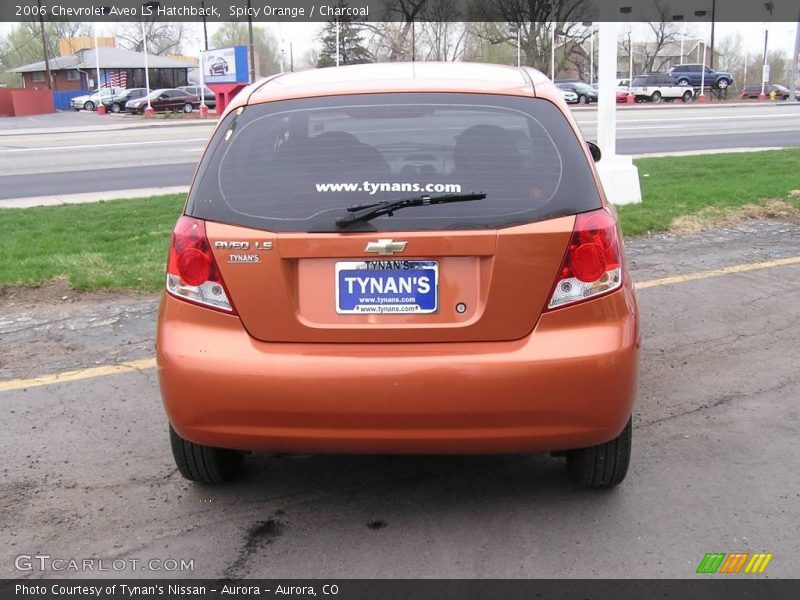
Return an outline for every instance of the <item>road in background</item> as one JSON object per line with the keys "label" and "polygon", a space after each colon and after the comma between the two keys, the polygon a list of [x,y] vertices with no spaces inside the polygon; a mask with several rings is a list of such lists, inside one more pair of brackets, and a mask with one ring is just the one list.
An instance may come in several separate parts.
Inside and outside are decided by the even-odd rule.
{"label": "road in background", "polygon": [[[206,142],[213,130],[216,122],[147,123],[128,117],[103,117],[93,114],[65,113],[60,120],[51,118],[28,122],[29,129],[20,129],[25,122],[13,121],[14,128],[0,119],[0,199],[172,186],[188,185]],[[800,105],[780,104],[755,104],[740,106],[663,106],[618,110],[618,153],[637,154],[738,148],[800,146]],[[587,139],[596,139],[596,109],[578,109],[573,113]]]}

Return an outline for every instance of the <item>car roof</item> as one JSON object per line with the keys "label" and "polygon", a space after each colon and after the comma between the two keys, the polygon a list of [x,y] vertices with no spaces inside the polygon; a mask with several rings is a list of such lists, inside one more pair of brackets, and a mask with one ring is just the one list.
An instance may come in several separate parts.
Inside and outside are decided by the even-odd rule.
{"label": "car roof", "polygon": [[231,104],[230,109],[246,104],[255,104],[277,100],[342,94],[404,92],[437,92],[492,93],[557,98],[557,91],[554,85],[540,72],[528,67],[515,67],[482,63],[424,62],[395,62],[331,67],[277,75],[251,85],[250,90],[239,93]]}

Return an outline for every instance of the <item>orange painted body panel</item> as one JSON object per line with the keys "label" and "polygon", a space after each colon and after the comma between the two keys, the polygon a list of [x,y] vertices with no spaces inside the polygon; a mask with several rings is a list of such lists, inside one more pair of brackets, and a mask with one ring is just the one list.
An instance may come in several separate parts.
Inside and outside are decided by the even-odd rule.
{"label": "orange painted body panel", "polygon": [[634,291],[627,285],[607,296],[542,315],[533,334],[510,342],[405,344],[307,344],[259,342],[248,335],[237,317],[203,309],[165,295],[161,306],[158,339],[158,373],[169,419],[180,436],[199,444],[237,449],[282,453],[464,453],[554,451],[598,444],[618,436],[631,414],[637,378],[638,334]]}
{"label": "orange painted body panel", "polygon": [[[364,254],[365,244],[376,239],[375,232],[339,234],[272,234],[247,228],[207,223],[207,234],[212,247],[217,240],[233,240],[249,242],[252,248],[256,242],[272,242],[273,250],[259,252],[260,263],[229,263],[229,256],[237,251],[215,250],[215,257],[246,329],[255,338],[266,341],[299,342],[453,342],[518,339],[530,333],[547,301],[574,224],[574,217],[565,217],[501,230],[433,232],[391,232],[391,238],[409,242],[403,254],[391,258],[435,260],[440,264],[439,311],[434,314],[396,314],[344,315],[335,313],[335,262],[383,258]],[[465,303],[468,309],[462,315],[455,311],[458,303]]]}
{"label": "orange painted body panel", "polygon": [[[555,451],[591,446],[616,438],[630,419],[637,383],[639,332],[635,291],[623,263],[623,287],[605,295],[551,311],[545,310],[575,223],[574,215],[497,230],[344,233],[275,233],[207,221],[207,236],[237,315],[206,309],[165,294],[161,305],[157,338],[158,373],[167,416],[180,437],[198,444],[234,449],[286,453],[465,453]],[[227,113],[248,104],[327,95],[399,92],[451,92],[542,97],[559,107],[579,140],[583,136],[557,88],[535,69],[447,63],[397,63],[320,70],[276,76],[248,87],[228,106]],[[336,314],[334,299],[334,263],[379,258],[437,260],[440,268],[439,311],[432,314]],[[229,264],[230,251],[215,248],[215,241],[272,242],[272,250],[259,252],[259,263]],[[365,244],[378,238],[408,241],[406,251],[391,258],[364,254]],[[603,204],[612,212],[592,165]],[[468,306],[463,315],[454,309],[460,301]]]}

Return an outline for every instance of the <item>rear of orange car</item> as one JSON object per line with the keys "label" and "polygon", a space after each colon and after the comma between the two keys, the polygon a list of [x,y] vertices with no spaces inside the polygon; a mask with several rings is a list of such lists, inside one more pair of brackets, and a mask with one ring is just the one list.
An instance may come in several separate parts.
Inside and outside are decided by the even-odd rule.
{"label": "rear of orange car", "polygon": [[510,453],[548,451],[566,455],[572,477],[588,487],[609,487],[621,482],[627,472],[638,361],[637,309],[615,213],[605,202],[585,144],[551,83],[534,86],[530,73],[514,70],[524,92],[502,93],[456,86],[449,92],[410,79],[368,91],[289,95],[274,82],[223,117],[209,145],[172,238],[158,329],[159,376],[177,464],[184,477],[214,483],[233,477],[240,470],[243,451],[282,453]]}

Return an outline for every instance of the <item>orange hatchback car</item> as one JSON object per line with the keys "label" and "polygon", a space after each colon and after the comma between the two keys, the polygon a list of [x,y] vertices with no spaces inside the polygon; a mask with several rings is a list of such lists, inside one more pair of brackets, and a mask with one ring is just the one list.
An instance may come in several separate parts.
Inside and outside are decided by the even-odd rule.
{"label": "orange hatchback car", "polygon": [[185,208],[172,236],[157,335],[158,371],[177,469],[188,479],[208,483],[227,481],[240,471],[245,453],[527,453],[545,451],[565,457],[569,472],[584,487],[611,487],[625,478],[631,450],[631,416],[637,381],[639,334],[636,300],[614,208],[606,201],[588,148],[560,93],[546,77],[533,69],[481,64],[399,63],[330,68],[275,76],[244,89],[225,112],[200,162]]}

